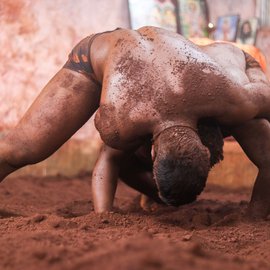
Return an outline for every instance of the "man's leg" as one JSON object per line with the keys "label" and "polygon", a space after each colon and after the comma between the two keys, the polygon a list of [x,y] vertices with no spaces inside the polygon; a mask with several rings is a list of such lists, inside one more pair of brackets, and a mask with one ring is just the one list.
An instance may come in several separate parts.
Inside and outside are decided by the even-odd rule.
{"label": "man's leg", "polygon": [[10,131],[0,142],[0,181],[13,171],[27,164],[33,164],[42,161],[53,153],[75,133],[93,114],[99,106],[100,92],[100,88],[88,78],[81,74],[67,69],[61,69],[50,81],[44,88],[15,128]]}

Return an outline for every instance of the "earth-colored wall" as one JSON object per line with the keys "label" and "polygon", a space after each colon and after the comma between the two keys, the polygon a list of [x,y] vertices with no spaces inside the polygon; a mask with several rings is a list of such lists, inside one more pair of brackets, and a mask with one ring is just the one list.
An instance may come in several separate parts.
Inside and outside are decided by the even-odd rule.
{"label": "earth-colored wall", "polygon": [[[82,0],[78,1],[68,0],[56,0],[52,1],[42,0],[33,1],[29,0],[5,0],[0,2],[0,23],[1,27],[0,36],[0,59],[1,63],[0,68],[0,98],[1,102],[0,111],[0,130],[14,125],[22,115],[41,89],[56,72],[65,62],[70,49],[81,39],[91,33],[112,29],[119,27],[129,27],[128,21],[127,4],[126,0]],[[90,134],[88,126],[80,134]]]}
{"label": "earth-colored wall", "polygon": [[[0,83],[0,138],[10,128],[15,125],[45,84],[63,65],[71,48],[84,37],[92,33],[104,31],[120,27],[129,27],[127,0],[55,0],[51,1],[43,0],[5,0],[0,2],[0,23],[1,27],[0,36],[0,74],[1,78]],[[99,139],[92,122],[88,122],[61,151],[71,154],[67,156],[57,153],[52,160],[31,169],[46,175],[56,171],[49,164],[61,167],[59,163],[64,162],[62,168],[66,164],[79,164],[75,154],[79,151],[81,144],[88,149],[79,162],[82,166],[74,165],[73,169],[74,173],[81,168],[88,170],[93,166],[99,144]],[[63,168],[58,170],[63,174]],[[65,156],[65,161],[60,157]],[[66,172],[72,173],[68,169]]]}

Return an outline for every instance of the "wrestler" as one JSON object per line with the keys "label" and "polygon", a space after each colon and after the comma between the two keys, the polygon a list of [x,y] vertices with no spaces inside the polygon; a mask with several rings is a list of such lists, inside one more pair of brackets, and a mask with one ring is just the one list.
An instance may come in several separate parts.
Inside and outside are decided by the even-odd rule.
{"label": "wrestler", "polygon": [[160,199],[166,204],[177,205],[192,201],[203,189],[210,167],[210,155],[208,149],[202,144],[197,131],[197,120],[207,117],[214,119],[219,125],[230,129],[249,157],[260,168],[252,196],[251,205],[259,214],[264,215],[269,212],[270,201],[269,160],[268,156],[269,142],[270,96],[269,83],[256,62],[240,50],[229,44],[215,44],[198,47],[177,34],[153,27],[144,27],[136,31],[122,29],[86,38],[75,47],[68,62],[45,87],[18,124],[0,143],[0,175],[1,179],[20,167],[38,162],[48,157],[76,132],[96,111],[95,124],[104,142],[110,147],[124,151],[134,151],[151,136],[153,141],[153,175]]}

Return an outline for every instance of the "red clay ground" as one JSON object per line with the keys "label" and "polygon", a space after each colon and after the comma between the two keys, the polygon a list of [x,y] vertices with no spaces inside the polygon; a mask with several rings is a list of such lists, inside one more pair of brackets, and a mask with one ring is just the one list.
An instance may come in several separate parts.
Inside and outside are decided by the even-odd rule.
{"label": "red clay ground", "polygon": [[76,270],[81,269],[184,269],[224,269],[228,270],[233,269],[270,269],[270,221],[265,221],[253,223],[245,219],[243,214],[245,210],[250,190],[232,191],[212,186],[208,187],[196,203],[176,209],[159,207],[155,212],[147,213],[138,208],[138,194],[121,184],[118,190],[116,202],[116,212],[103,215],[94,214],[91,199],[90,184],[87,177],[79,179],[11,179],[0,184],[0,240],[0,269],[72,269]]}

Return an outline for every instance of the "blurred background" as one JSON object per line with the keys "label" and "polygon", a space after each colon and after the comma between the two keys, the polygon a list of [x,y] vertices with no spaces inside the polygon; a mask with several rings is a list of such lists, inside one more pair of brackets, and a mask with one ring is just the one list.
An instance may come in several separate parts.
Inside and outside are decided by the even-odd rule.
{"label": "blurred background", "polygon": [[[234,42],[252,54],[259,61],[270,78],[270,71],[267,67],[270,61],[270,4],[268,0],[167,0],[56,0],[52,1],[44,0],[2,0],[0,4],[0,23],[1,27],[0,38],[0,72],[1,76],[0,85],[0,137],[16,124],[36,96],[53,75],[63,66],[72,47],[84,37],[93,33],[114,29],[118,27],[135,29],[144,25],[154,25],[178,32],[191,39],[198,44],[206,44],[218,40],[224,40]],[[97,156],[100,140],[91,119],[72,139],[50,158],[40,164],[28,167],[20,171],[16,175],[31,175],[46,176],[59,175],[72,176],[91,172],[92,168]],[[231,184],[234,180],[232,165],[240,157],[243,165],[242,171],[248,174],[252,180],[256,170],[242,155],[237,147],[231,145],[224,149],[229,153],[227,163],[231,165],[225,172],[225,176]],[[215,170],[226,170],[223,167]],[[247,180],[247,185],[251,184]]]}

